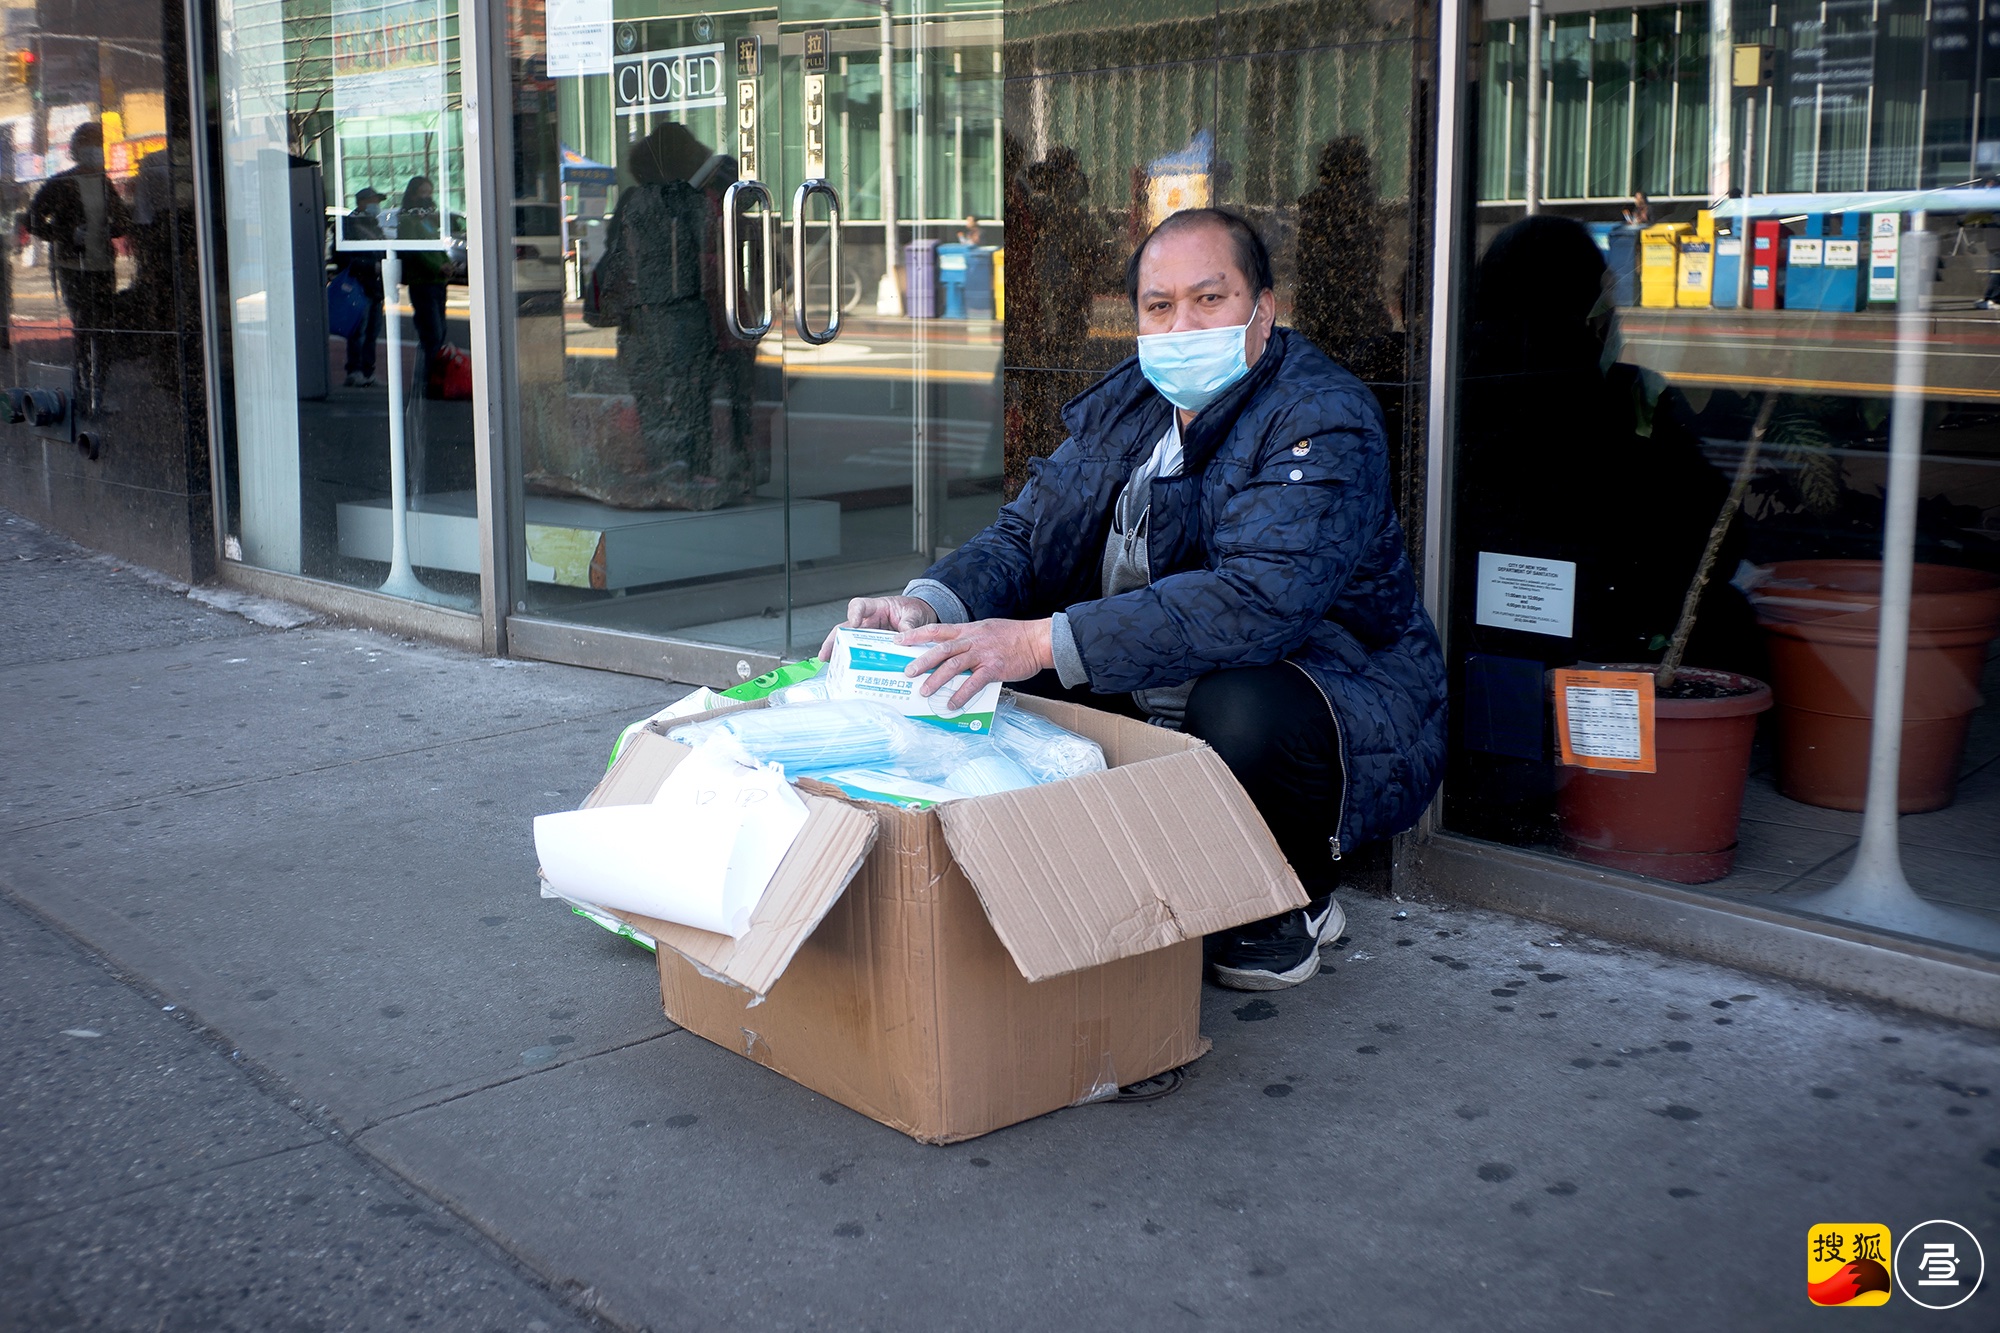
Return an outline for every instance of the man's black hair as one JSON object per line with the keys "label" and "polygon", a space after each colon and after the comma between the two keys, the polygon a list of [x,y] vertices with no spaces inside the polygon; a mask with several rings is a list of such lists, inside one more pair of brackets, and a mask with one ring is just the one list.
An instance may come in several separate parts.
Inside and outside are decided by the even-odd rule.
{"label": "man's black hair", "polygon": [[1254,294],[1258,296],[1276,286],[1267,246],[1253,225],[1237,213],[1217,208],[1201,208],[1176,212],[1158,224],[1134,250],[1127,262],[1125,280],[1128,298],[1136,309],[1140,264],[1147,248],[1155,238],[1197,226],[1215,226],[1225,231],[1233,242],[1238,270],[1252,283]]}

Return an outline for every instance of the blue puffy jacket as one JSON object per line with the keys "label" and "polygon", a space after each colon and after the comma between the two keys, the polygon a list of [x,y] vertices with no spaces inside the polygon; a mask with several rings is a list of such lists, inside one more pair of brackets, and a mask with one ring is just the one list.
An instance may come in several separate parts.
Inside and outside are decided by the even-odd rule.
{"label": "blue puffy jacket", "polygon": [[1070,438],[1049,458],[1032,462],[1027,484],[993,524],[926,572],[960,597],[972,618],[1039,618],[1064,611],[1093,689],[1106,694],[1176,684],[1224,668],[1293,661],[1320,686],[1338,723],[1346,782],[1333,837],[1349,848],[1413,825],[1439,784],[1445,748],[1445,683],[1440,641],[1419,596],[1401,528],[1389,501],[1387,445],[1379,408],[1366,388],[1301,335],[1281,327],[1246,377],[1196,416],[1183,434],[1184,471],[1152,483],[1148,538],[1152,585],[1111,598],[1101,597],[1100,562],[1114,502],[1133,470],[1166,430],[1171,409],[1130,358],[1063,408]]}

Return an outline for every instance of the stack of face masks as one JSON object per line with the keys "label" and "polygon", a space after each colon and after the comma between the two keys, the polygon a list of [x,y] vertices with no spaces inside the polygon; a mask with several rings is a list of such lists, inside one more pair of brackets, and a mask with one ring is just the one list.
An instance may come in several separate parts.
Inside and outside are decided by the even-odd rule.
{"label": "stack of face masks", "polygon": [[851,797],[921,809],[953,799],[994,794],[1104,770],[1103,751],[1095,744],[1009,702],[1000,710],[991,733],[973,733],[907,718],[886,705],[867,700],[805,700],[683,724],[669,732],[671,738],[694,747],[713,739],[739,746],[757,761],[779,765],[790,779],[808,777],[833,785]]}

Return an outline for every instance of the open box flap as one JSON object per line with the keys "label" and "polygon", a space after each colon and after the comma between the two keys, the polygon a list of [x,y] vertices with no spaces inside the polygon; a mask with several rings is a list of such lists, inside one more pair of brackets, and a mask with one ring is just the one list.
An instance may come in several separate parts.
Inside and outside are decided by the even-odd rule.
{"label": "open box flap", "polygon": [[[612,912],[698,965],[762,998],[782,974],[798,950],[858,873],[877,832],[874,816],[842,802],[801,791],[809,817],[780,864],[751,918],[748,930],[738,939],[634,913]],[[648,803],[689,749],[644,729],[634,735],[611,770],[584,803],[584,808]]]}
{"label": "open box flap", "polygon": [[1213,749],[1198,746],[1068,781],[942,805],[937,810],[947,843],[978,894],[989,920],[1022,974],[1032,982],[1130,957],[1307,904],[1306,894],[1248,796]]}

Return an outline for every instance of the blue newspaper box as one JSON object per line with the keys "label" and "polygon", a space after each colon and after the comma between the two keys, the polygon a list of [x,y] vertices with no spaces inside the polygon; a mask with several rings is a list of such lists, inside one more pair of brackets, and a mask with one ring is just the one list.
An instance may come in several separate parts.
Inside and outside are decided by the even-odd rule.
{"label": "blue newspaper box", "polygon": [[990,320],[996,318],[994,271],[994,246],[976,246],[967,250],[965,275],[965,306],[967,317],[976,320]]}
{"label": "blue newspaper box", "polygon": [[1612,301],[1618,307],[1638,306],[1640,298],[1639,270],[1640,266],[1640,236],[1638,228],[1621,224],[1606,224],[1607,230],[1600,244],[1612,277]]}
{"label": "blue newspaper box", "polygon": [[1717,231],[1714,242],[1713,276],[1711,306],[1721,308],[1734,308],[1742,304],[1739,295],[1742,283],[1744,243],[1748,227],[1746,218],[1733,218]]}
{"label": "blue newspaper box", "polygon": [[943,298],[941,314],[946,318],[966,318],[966,292],[967,255],[972,247],[961,243],[943,243],[936,246],[937,279]]}
{"label": "blue newspaper box", "polygon": [[1783,293],[1783,305],[1786,309],[1816,311],[1820,309],[1824,283],[1825,214],[1812,214],[1807,217],[1805,233],[1783,239],[1787,249],[1785,260],[1786,278]]}
{"label": "blue newspaper box", "polygon": [[936,253],[940,244],[934,240],[917,240],[904,245],[907,315],[912,318],[936,318],[938,281]]}
{"label": "blue newspaper box", "polygon": [[1820,285],[1817,308],[1823,311],[1857,311],[1865,305],[1866,287],[1862,280],[1865,239],[1861,230],[1862,215],[1854,213],[1823,216]]}

